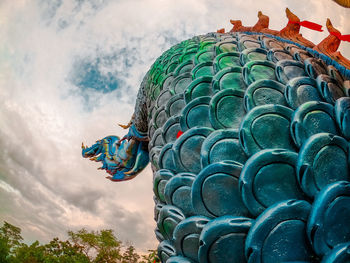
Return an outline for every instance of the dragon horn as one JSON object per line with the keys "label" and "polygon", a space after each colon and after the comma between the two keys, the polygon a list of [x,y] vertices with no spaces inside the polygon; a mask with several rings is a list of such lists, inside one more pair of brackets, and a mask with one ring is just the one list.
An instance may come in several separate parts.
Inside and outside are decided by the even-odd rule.
{"label": "dragon horn", "polygon": [[123,127],[121,128],[126,129],[130,127],[132,125],[130,123],[126,125],[120,124],[118,122],[118,126]]}
{"label": "dragon horn", "polygon": [[127,125],[117,124],[124,129],[126,129],[130,127],[133,123],[134,117],[135,119],[135,114],[133,114],[128,124]]}
{"label": "dragon horn", "polygon": [[81,145],[82,149],[85,149],[86,148],[83,142],[82,143],[82,147]]}

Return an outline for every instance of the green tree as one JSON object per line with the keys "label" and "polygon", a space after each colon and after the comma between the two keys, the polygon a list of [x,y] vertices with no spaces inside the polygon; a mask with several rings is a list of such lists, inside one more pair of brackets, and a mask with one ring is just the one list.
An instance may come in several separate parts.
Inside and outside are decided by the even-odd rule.
{"label": "green tree", "polygon": [[3,263],[65,263],[89,263],[90,261],[88,257],[82,252],[83,248],[70,243],[69,241],[62,241],[57,238],[55,238],[47,244],[43,245],[36,241],[30,245],[28,245],[22,242],[21,229],[18,227],[12,225],[5,221],[2,227],[0,227],[0,262]]}
{"label": "green tree", "polygon": [[122,263],[137,263],[140,257],[136,252],[134,247],[131,245],[129,246],[128,246],[123,254],[122,259]]}
{"label": "green tree", "polygon": [[68,231],[69,239],[63,242],[58,238],[53,238],[49,243],[42,245],[36,241],[29,245],[22,242],[21,229],[6,222],[3,225],[0,229],[0,263],[139,263],[150,263],[159,262],[155,250],[150,250],[148,255],[142,255],[142,261],[139,261],[140,257],[136,252],[134,246],[130,245],[125,248],[122,254],[122,243],[114,234],[112,230],[89,231],[82,229],[75,232]]}
{"label": "green tree", "polygon": [[82,253],[81,248],[73,245],[68,241],[62,241],[57,238],[55,238],[47,244],[41,246],[37,240],[29,246],[25,244],[21,244],[15,251],[14,258],[9,262],[14,263],[76,263],[88,263],[90,262],[89,258]]}
{"label": "green tree", "polygon": [[23,239],[21,235],[21,230],[20,228],[10,224],[8,222],[4,221],[4,223],[2,227],[0,229],[0,234],[1,236],[6,238],[8,242],[11,247],[15,247],[21,244],[21,242]]}
{"label": "green tree", "polygon": [[8,243],[6,238],[2,236],[0,236],[0,262],[4,262],[4,263],[8,262],[7,260],[10,255],[10,245]]}
{"label": "green tree", "polygon": [[22,243],[17,247],[14,250],[13,256],[9,262],[14,263],[44,263],[45,261],[44,247],[40,245],[38,241],[36,241],[29,245]]}
{"label": "green tree", "polygon": [[157,250],[148,250],[149,252],[150,253],[146,255],[142,255],[142,261],[139,262],[141,263],[159,263],[160,261],[158,257]]}
{"label": "green tree", "polygon": [[45,245],[44,246],[45,250],[44,255],[45,253],[45,262],[60,263],[60,262],[69,263],[86,263],[90,262],[89,258],[83,253],[82,248],[81,246],[77,246],[73,244],[67,240],[66,241],[62,241],[57,238],[55,238],[49,243]]}
{"label": "green tree", "polygon": [[0,227],[0,262],[4,262],[5,263],[10,262],[10,261],[13,256],[14,251],[20,246],[23,239],[21,235],[21,229],[4,221],[4,223],[2,227]]}
{"label": "green tree", "polygon": [[70,231],[69,230],[68,234],[71,240],[75,246],[81,247],[84,254],[89,258],[91,262],[102,263],[115,263],[119,262],[122,257],[120,252],[122,243],[117,239],[112,230],[108,230],[94,231],[89,232],[85,229],[82,229],[76,232]]}

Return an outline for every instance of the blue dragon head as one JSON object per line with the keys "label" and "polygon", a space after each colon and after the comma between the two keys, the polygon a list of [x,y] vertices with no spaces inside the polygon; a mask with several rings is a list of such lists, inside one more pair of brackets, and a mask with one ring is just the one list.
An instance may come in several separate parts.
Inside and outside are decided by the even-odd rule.
{"label": "blue dragon head", "polygon": [[90,147],[86,147],[82,142],[82,156],[96,162],[102,162],[102,166],[97,169],[106,170],[107,173],[111,175],[105,178],[115,181],[122,181],[129,180],[135,177],[139,172],[145,168],[149,161],[148,150],[148,138],[146,134],[142,134],[136,130],[133,124],[132,126],[130,126],[128,134],[121,139],[116,136],[108,136],[98,141]]}

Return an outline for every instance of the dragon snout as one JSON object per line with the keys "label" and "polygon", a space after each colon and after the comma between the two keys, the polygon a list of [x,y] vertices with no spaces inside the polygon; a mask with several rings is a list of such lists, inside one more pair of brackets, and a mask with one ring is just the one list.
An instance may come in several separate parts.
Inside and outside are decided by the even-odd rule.
{"label": "dragon snout", "polygon": [[95,156],[99,155],[102,151],[102,146],[100,142],[99,141],[90,147],[84,145],[84,143],[83,142],[81,148],[82,150],[82,156],[85,158],[96,158]]}
{"label": "dragon snout", "polygon": [[104,170],[111,175],[109,178],[113,181],[122,181],[131,179],[137,175],[141,170],[145,168],[149,161],[148,150],[148,140],[146,140],[146,136],[137,131],[135,127],[131,124],[128,134],[121,139],[117,136],[108,136],[98,141],[90,147],[85,146],[82,142],[82,153],[83,157],[88,158],[93,161],[102,162],[102,167],[98,168],[100,170]]}

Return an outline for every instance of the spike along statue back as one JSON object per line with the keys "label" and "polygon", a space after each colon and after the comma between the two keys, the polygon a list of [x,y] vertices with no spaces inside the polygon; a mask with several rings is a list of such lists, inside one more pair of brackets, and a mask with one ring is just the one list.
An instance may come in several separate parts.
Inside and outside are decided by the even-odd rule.
{"label": "spike along statue back", "polygon": [[349,150],[350,128],[350,61],[344,58],[337,50],[341,40],[349,41],[349,35],[343,35],[327,20],[329,35],[317,46],[298,33],[301,26],[320,31],[321,26],[308,21],[302,21],[287,8],[288,25],[279,31],[268,29],[269,18],[259,11],[257,24],[252,27],[244,27],[240,21],[232,19],[233,29],[226,34],[224,30],[195,37],[175,45],[157,59],[141,83],[132,120],[126,127],[130,130],[122,140],[115,136],[108,136],[90,147],[83,146],[82,156],[101,162],[113,181],[121,181],[133,178],[150,162],[154,172],[155,218],[157,225],[155,233],[159,242],[158,253],[162,262],[173,263],[200,262],[207,263],[250,262],[350,262],[350,187]]}

